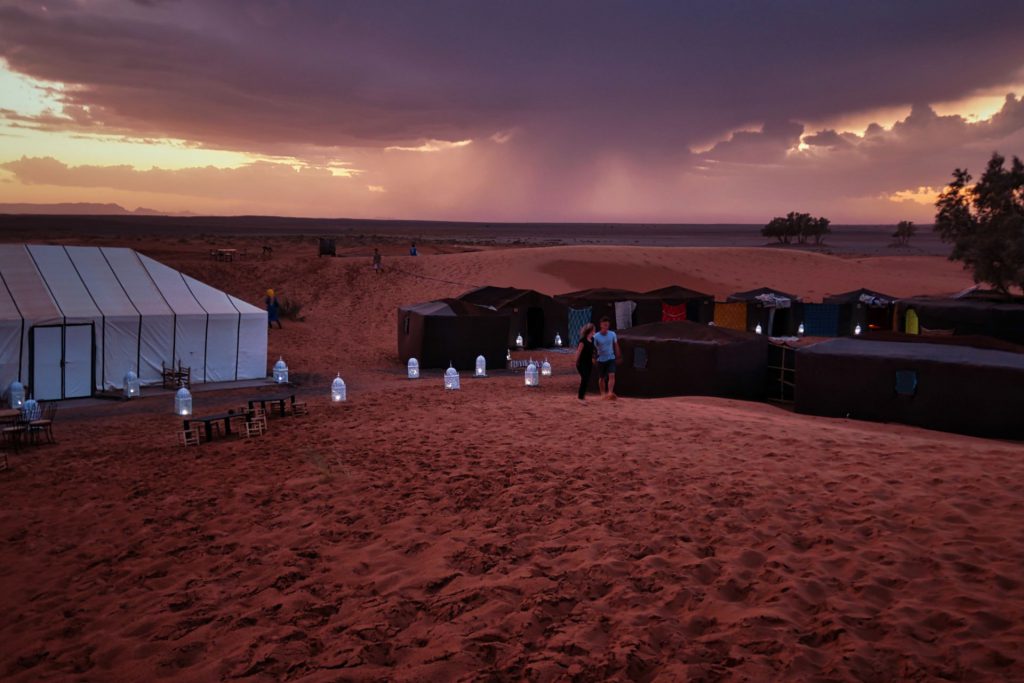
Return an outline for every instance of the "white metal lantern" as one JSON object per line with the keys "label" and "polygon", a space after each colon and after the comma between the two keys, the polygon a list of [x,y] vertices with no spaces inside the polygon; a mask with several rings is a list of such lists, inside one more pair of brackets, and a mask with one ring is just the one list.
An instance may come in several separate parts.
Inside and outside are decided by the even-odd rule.
{"label": "white metal lantern", "polygon": [[555,347],[562,347],[563,343],[562,340],[561,335],[556,333],[554,341]]}
{"label": "white metal lantern", "polygon": [[347,401],[347,389],[344,381],[340,376],[340,372],[338,375],[332,382],[331,387],[331,400],[335,403]]}
{"label": "white metal lantern", "polygon": [[132,371],[128,371],[124,377],[124,396],[129,399],[133,398],[137,398],[141,396],[141,383],[136,374]]}
{"label": "white metal lantern", "polygon": [[523,348],[524,344],[524,340],[522,334],[518,334],[516,338],[516,346],[519,348]]}
{"label": "white metal lantern", "polygon": [[860,324],[856,325],[854,329],[854,333],[855,335],[859,335],[862,333],[862,329],[860,325],[858,325]]}
{"label": "white metal lantern", "polygon": [[475,365],[475,369],[474,376],[480,378],[486,377],[486,359],[481,355],[476,358]]}
{"label": "white metal lantern", "polygon": [[192,414],[192,397],[190,392],[186,387],[182,386],[177,392],[175,396],[175,412],[179,415],[184,416],[188,416]]}
{"label": "white metal lantern", "polygon": [[763,334],[763,329],[760,323],[758,323],[755,328],[755,333],[759,334]]}
{"label": "white metal lantern", "polygon": [[549,362],[545,359],[541,366],[541,375],[545,377],[550,377],[552,374],[552,368]]}
{"label": "white metal lantern", "polygon": [[530,387],[539,387],[539,375],[537,366],[531,361],[527,366],[524,377],[525,386]]}
{"label": "white metal lantern", "polygon": [[275,382],[279,384],[288,383],[288,378],[289,374],[288,367],[281,356],[275,364],[273,368],[273,377]]}
{"label": "white metal lantern", "polygon": [[506,359],[507,361],[511,361],[512,359],[511,349],[507,349]]}
{"label": "white metal lantern", "polygon": [[407,373],[408,379],[418,379],[420,376],[419,361],[414,357],[409,359],[407,366]]}
{"label": "white metal lantern", "polygon": [[9,404],[11,408],[19,409],[23,406],[25,399],[25,387],[18,381],[12,381],[8,389]]}
{"label": "white metal lantern", "polygon": [[798,327],[798,335],[804,335],[805,333],[805,327],[803,323],[800,323]]}
{"label": "white metal lantern", "polygon": [[450,366],[445,372],[444,379],[444,386],[446,390],[460,390],[460,379],[457,370]]}

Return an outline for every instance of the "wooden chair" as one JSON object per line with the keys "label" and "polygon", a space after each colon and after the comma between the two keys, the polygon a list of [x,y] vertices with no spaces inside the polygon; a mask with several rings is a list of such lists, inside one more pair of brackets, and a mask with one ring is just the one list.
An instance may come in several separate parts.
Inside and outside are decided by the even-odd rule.
{"label": "wooden chair", "polygon": [[261,436],[265,433],[264,422],[253,420],[251,420],[244,423],[239,433],[242,438],[252,438]]}
{"label": "wooden chair", "polygon": [[292,412],[293,416],[303,416],[309,414],[308,405],[304,400],[300,402],[296,402],[292,404]]}
{"label": "wooden chair", "polygon": [[195,428],[184,430],[178,433],[179,444],[185,447],[192,446],[199,446],[201,442],[200,437],[200,430]]}
{"label": "wooden chair", "polygon": [[0,445],[0,471],[4,471],[9,469],[9,463],[8,459],[7,450],[2,448]]}
{"label": "wooden chair", "polygon": [[12,424],[8,425],[0,429],[0,443],[5,444],[10,447],[13,451],[18,452],[21,446],[22,440],[28,436],[28,430],[27,423],[19,421]]}
{"label": "wooden chair", "polygon": [[55,439],[53,433],[53,424],[58,406],[57,401],[47,401],[42,404],[41,414],[40,418],[29,422],[27,427],[30,438],[36,443],[40,435],[44,435],[48,443],[55,443]]}
{"label": "wooden chair", "polygon": [[266,411],[258,407],[254,407],[250,413],[248,422],[256,422],[260,424],[263,432],[268,431],[268,423]]}

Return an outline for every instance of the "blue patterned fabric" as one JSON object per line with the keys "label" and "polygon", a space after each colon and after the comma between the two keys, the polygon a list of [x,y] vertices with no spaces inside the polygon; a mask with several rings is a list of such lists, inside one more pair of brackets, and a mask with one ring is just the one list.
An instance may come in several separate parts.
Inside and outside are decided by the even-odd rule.
{"label": "blue patterned fabric", "polygon": [[588,307],[580,309],[569,308],[568,321],[568,326],[569,346],[574,349],[580,341],[580,329],[586,324],[591,322],[592,312],[592,307]]}
{"label": "blue patterned fabric", "polygon": [[804,334],[808,336],[822,336],[833,337],[839,335],[839,318],[840,306],[833,304],[805,304],[803,311]]}

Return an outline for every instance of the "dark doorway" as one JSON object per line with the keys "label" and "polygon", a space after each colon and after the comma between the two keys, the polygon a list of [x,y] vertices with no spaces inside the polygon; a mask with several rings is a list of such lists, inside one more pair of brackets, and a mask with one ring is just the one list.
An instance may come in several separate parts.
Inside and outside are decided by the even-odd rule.
{"label": "dark doorway", "polygon": [[543,307],[529,307],[527,310],[527,333],[526,346],[529,348],[542,348],[546,346],[545,333],[545,319]]}

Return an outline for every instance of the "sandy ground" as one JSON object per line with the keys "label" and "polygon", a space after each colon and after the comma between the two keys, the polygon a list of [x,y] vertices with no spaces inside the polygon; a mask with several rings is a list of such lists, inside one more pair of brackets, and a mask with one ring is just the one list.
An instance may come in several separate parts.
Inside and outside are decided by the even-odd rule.
{"label": "sandy ground", "polygon": [[[848,259],[778,250],[677,250],[580,247],[459,253],[459,247],[427,244],[417,261],[386,250],[384,275],[369,272],[366,245],[348,245],[349,258],[315,259],[307,243],[281,241],[272,261],[223,264],[202,257],[204,247],[170,240],[148,244],[146,253],[254,302],[268,285],[303,303],[306,321],[271,332],[271,352],[285,356],[311,402],[311,416],[272,420],[270,434],[255,442],[222,439],[188,451],[174,445],[175,420],[163,396],[130,403],[66,404],[58,415],[58,444],[12,456],[12,470],[1,474],[0,673],[6,680],[311,680],[737,680],[1019,680],[1024,678],[1024,446],[903,427],[807,417],[774,406],[704,398],[575,402],[571,357],[553,355],[556,377],[531,391],[511,372],[463,382],[462,392],[444,392],[436,372],[415,383],[403,379],[395,357],[395,305],[459,292],[476,283],[532,285],[549,292],[599,285],[651,288],[675,282],[720,294],[766,284],[807,296],[864,286],[900,294],[954,291],[970,283],[955,265],[929,257]],[[251,390],[197,394],[197,413],[237,405]],[[327,385],[336,370],[346,376],[352,400],[341,407],[327,403]]]}

